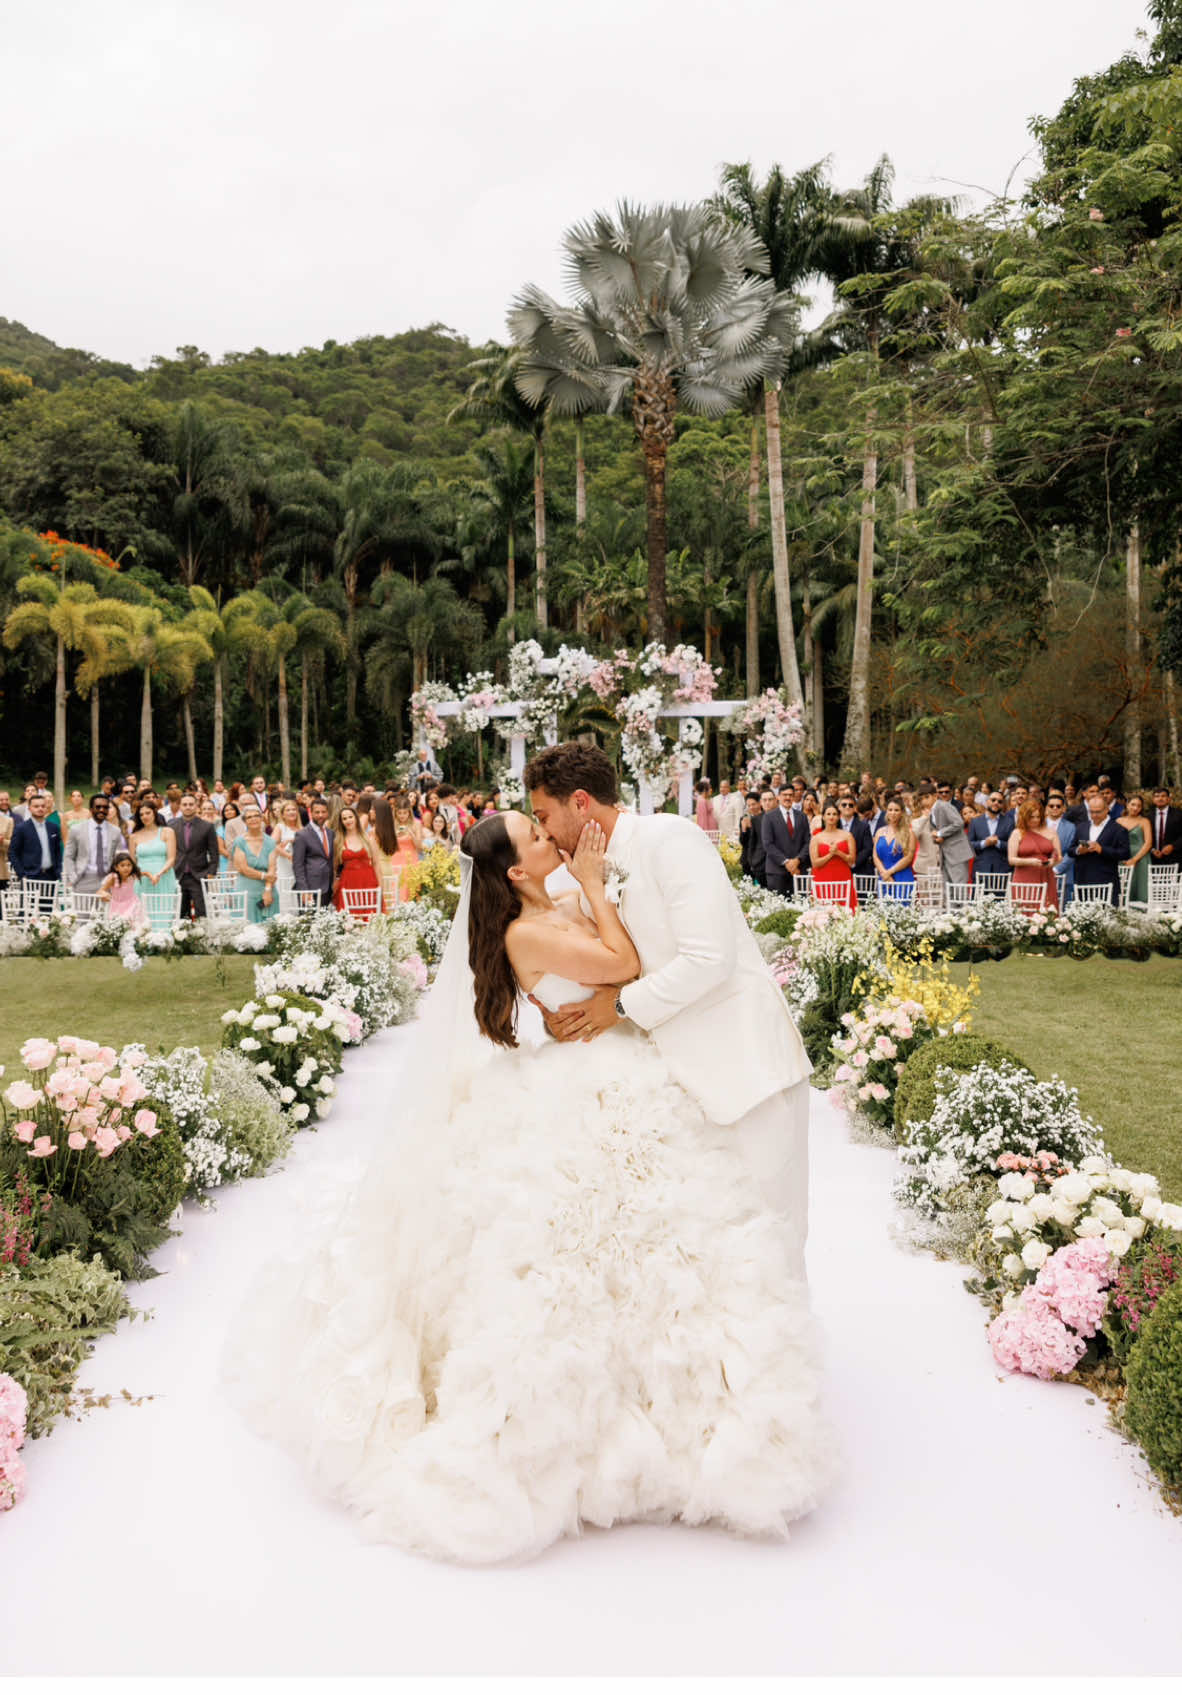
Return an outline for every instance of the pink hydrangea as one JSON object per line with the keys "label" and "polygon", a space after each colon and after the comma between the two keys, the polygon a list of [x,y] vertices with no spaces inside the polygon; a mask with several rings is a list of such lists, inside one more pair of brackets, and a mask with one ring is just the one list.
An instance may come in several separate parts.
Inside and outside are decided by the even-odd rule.
{"label": "pink hydrangea", "polygon": [[23,1499],[26,1492],[26,1475],[23,1463],[15,1453],[10,1454],[0,1451],[0,1512],[11,1510]]}
{"label": "pink hydrangea", "polygon": [[1039,1300],[1024,1300],[1000,1314],[989,1326],[989,1337],[995,1361],[1004,1369],[1037,1377],[1046,1380],[1069,1373],[1076,1366],[1086,1350],[1086,1343],[1063,1323],[1046,1302]]}
{"label": "pink hydrangea", "polygon": [[1099,1238],[1087,1238],[1059,1249],[1040,1270],[1033,1286],[1033,1297],[1046,1303],[1059,1318],[1083,1337],[1088,1338],[1096,1333],[1106,1313],[1108,1302],[1107,1290],[1115,1275],[1117,1261]]}
{"label": "pink hydrangea", "polygon": [[28,1401],[26,1392],[22,1385],[8,1373],[0,1373],[0,1444],[13,1450],[17,1449],[23,1444],[26,1426]]}
{"label": "pink hydrangea", "polygon": [[400,963],[399,970],[421,991],[426,989],[428,978],[427,968],[419,953],[414,953]]}

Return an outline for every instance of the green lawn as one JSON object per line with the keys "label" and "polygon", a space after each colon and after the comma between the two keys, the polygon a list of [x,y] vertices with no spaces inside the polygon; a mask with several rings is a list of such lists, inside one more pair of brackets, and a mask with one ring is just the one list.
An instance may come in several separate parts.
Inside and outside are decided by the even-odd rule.
{"label": "green lawn", "polygon": [[175,960],[147,959],[141,971],[129,973],[118,958],[42,960],[11,957],[0,962],[0,1060],[12,1078],[22,1042],[35,1034],[53,1039],[62,1034],[78,1035],[117,1047],[133,1041],[142,1042],[152,1052],[193,1044],[211,1052],[221,1044],[221,1013],[250,999],[253,988],[253,960],[248,957],[196,957]]}
{"label": "green lawn", "polygon": [[[1182,1202],[1182,1118],[1177,1091],[1179,1044],[1182,1027],[1182,960],[1154,957],[1143,964],[1095,957],[1089,960],[1047,959],[1018,954],[976,967],[982,992],[973,1017],[973,1032],[1008,1044],[1040,1078],[1055,1073],[1078,1089],[1082,1109],[1102,1126],[1113,1153],[1132,1168],[1157,1173],[1167,1198]],[[954,966],[953,974],[963,982],[970,967]]]}

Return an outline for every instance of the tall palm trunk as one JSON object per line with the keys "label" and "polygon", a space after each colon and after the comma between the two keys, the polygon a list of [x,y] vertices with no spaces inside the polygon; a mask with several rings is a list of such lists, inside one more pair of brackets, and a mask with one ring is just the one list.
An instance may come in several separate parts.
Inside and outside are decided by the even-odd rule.
{"label": "tall palm trunk", "polygon": [[277,675],[278,679],[278,708],[281,778],[285,792],[291,790],[291,760],[289,702],[285,659],[281,654],[278,659]]}
{"label": "tall palm trunk", "polygon": [[1182,760],[1180,756],[1175,673],[1171,670],[1165,673],[1166,734],[1168,757],[1166,780],[1169,787],[1176,788],[1182,785]]}
{"label": "tall palm trunk", "polygon": [[150,784],[152,779],[153,745],[152,703],[151,692],[151,671],[146,665],[144,669],[141,710],[139,770],[141,780]]}
{"label": "tall palm trunk", "polygon": [[66,652],[64,640],[59,636],[56,647],[55,690],[54,697],[54,730],[53,781],[54,805],[65,806],[67,713]]}
{"label": "tall palm trunk", "polygon": [[803,579],[802,632],[802,648],[805,666],[803,681],[804,695],[804,708],[802,722],[806,747],[810,747],[816,752],[823,768],[823,747],[815,741],[816,716],[815,699],[816,692],[815,643],[812,620],[811,583],[810,572],[806,569]]}
{"label": "tall palm trunk", "polygon": [[814,632],[812,639],[812,660],[811,673],[813,680],[813,744],[824,769],[825,722],[824,672],[823,667],[823,644],[820,636]]}
{"label": "tall palm trunk", "polygon": [[1142,781],[1142,624],[1141,545],[1139,525],[1134,524],[1127,538],[1126,559],[1126,652],[1130,698],[1124,714],[1123,780],[1126,790],[1140,789]]}
{"label": "tall palm trunk", "polygon": [[903,442],[903,474],[905,510],[910,513],[918,512],[918,504],[915,443],[912,399],[908,393],[906,404],[906,418]]}
{"label": "tall palm trunk", "polygon": [[862,495],[854,633],[845,739],[842,758],[843,768],[852,772],[863,768],[870,755],[870,722],[869,677],[871,627],[873,604],[873,578],[878,458],[874,433],[876,415],[873,407],[867,416],[867,438],[863,464]]}
{"label": "tall palm trunk", "polygon": [[301,666],[300,768],[302,777],[309,777],[308,752],[309,703],[308,668],[308,661],[306,657]]}
{"label": "tall palm trunk", "polygon": [[191,708],[191,694],[186,694],[182,701],[182,715],[187,749],[189,780],[195,784],[197,777],[197,765],[194,729]]}
{"label": "tall palm trunk", "polygon": [[667,584],[667,526],[666,483],[667,455],[675,433],[674,422],[677,400],[675,387],[669,372],[643,365],[637,370],[633,387],[633,420],[644,458],[646,490],[646,545],[648,576],[647,614],[648,618],[647,641],[665,643],[668,631]]}
{"label": "tall palm trunk", "polygon": [[546,587],[547,563],[544,450],[543,434],[539,431],[535,436],[534,455],[534,511],[536,572],[535,589],[535,610],[538,623],[545,628],[548,618]]}
{"label": "tall palm trunk", "polygon": [[777,634],[783,680],[791,702],[802,702],[802,690],[796,650],[791,597],[784,499],[779,398],[779,385],[769,383],[765,390],[765,419],[767,442],[768,484]]}
{"label": "tall palm trunk", "polygon": [[586,478],[584,432],[584,421],[580,414],[575,420],[576,484],[575,493],[575,511],[576,527],[580,529],[586,524]]}
{"label": "tall palm trunk", "polygon": [[[746,585],[746,607],[745,654],[746,692],[749,697],[757,696],[760,690],[759,639],[759,568],[752,559],[749,563]],[[748,483],[748,529],[755,532],[759,526],[759,505],[761,470],[760,418],[757,410],[752,414]]]}
{"label": "tall palm trunk", "polygon": [[216,657],[214,663],[213,769],[213,782],[221,781],[223,777],[224,737],[224,713],[223,668],[225,661],[223,657]]}
{"label": "tall palm trunk", "polygon": [[515,526],[511,521],[508,526],[507,555],[507,589],[506,612],[509,617],[514,616],[516,605],[516,565],[515,542]]}
{"label": "tall palm trunk", "polygon": [[91,781],[92,791],[97,789],[99,782],[100,760],[100,699],[99,686],[97,682],[91,689],[90,700]]}
{"label": "tall palm trunk", "polygon": [[345,634],[346,648],[346,722],[350,730],[355,726],[357,715],[357,704],[359,661],[357,646],[357,605],[359,572],[356,562],[352,562],[344,569],[343,578],[346,600]]}

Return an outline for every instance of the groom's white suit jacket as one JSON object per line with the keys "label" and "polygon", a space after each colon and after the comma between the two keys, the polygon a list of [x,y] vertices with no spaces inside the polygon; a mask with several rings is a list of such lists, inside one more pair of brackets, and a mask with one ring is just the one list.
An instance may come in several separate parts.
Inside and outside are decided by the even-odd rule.
{"label": "groom's white suit jacket", "polygon": [[769,1096],[806,1079],[812,1069],[788,1007],[748,927],[717,850],[693,821],[667,814],[642,817],[622,812],[613,827],[606,858],[621,871],[620,913],[641,958],[643,977],[623,988],[619,997],[630,1019],[651,1034],[670,1071],[714,1123],[732,1124]]}

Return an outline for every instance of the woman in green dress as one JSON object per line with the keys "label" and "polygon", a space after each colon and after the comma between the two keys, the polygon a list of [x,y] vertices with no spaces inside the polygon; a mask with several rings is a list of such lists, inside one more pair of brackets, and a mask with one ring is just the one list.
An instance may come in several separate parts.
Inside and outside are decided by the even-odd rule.
{"label": "woman in green dress", "polygon": [[176,857],[176,839],[171,829],[160,822],[160,815],[156,804],[146,799],[140,801],[135,810],[135,825],[130,838],[129,846],[141,874],[140,895],[173,895],[174,901],[170,908],[163,901],[150,903],[153,910],[149,911],[152,930],[169,930],[179,914],[178,887],[172,868]]}
{"label": "woman in green dress", "polygon": [[276,842],[273,838],[265,834],[262,815],[257,804],[243,804],[242,817],[246,827],[245,833],[237,837],[232,850],[232,863],[238,875],[237,891],[247,894],[247,921],[251,923],[266,923],[277,912],[277,902],[274,895]]}
{"label": "woman in green dress", "polygon": [[1148,857],[1152,842],[1151,830],[1145,816],[1142,796],[1137,792],[1128,797],[1125,810],[1116,820],[1127,831],[1129,840],[1129,859],[1125,862],[1132,866],[1127,895],[1127,904],[1145,906],[1148,902]]}

